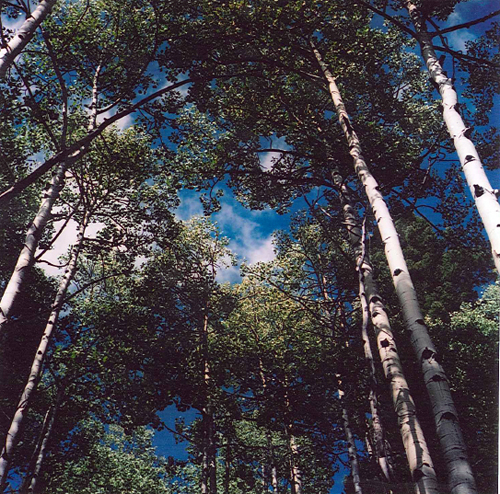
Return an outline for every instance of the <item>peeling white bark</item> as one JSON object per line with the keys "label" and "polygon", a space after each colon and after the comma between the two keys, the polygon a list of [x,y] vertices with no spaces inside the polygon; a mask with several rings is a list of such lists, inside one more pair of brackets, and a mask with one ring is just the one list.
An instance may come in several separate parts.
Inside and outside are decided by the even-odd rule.
{"label": "peeling white bark", "polygon": [[[369,284],[371,268],[366,262],[362,264],[367,300],[374,328],[377,334],[377,345],[386,377],[390,381],[393,400],[407,457],[417,494],[438,494],[437,482],[435,473],[422,430],[418,421],[414,404],[403,372],[385,308],[373,285]],[[401,262],[406,267],[395,228],[383,197],[377,189],[378,185],[369,170],[362,156],[360,142],[352,127],[334,77],[324,62],[319,52],[311,40],[313,52],[329,85],[329,90],[342,128],[349,146],[355,169],[364,188],[377,221],[380,232],[386,248],[386,256],[393,272],[397,269],[398,275],[402,275]],[[425,326],[417,328],[412,325],[412,329],[419,329],[418,334],[412,334],[414,340],[421,341],[426,333],[429,340]],[[399,283],[396,288],[403,306],[408,292]],[[394,282],[399,281],[406,277],[394,276]],[[358,243],[362,237],[358,232]]]}
{"label": "peeling white bark", "polygon": [[77,261],[82,247],[87,221],[85,218],[80,226],[77,239],[73,247],[69,262],[64,274],[61,279],[47,323],[33,361],[28,379],[20,399],[9,429],[6,435],[5,441],[0,458],[0,490],[5,488],[8,473],[11,460],[19,438],[19,432],[22,426],[30,405],[30,401],[33,393],[36,389],[42,372],[44,360],[49,347],[50,342],[58,320],[59,314],[64,302],[68,288],[77,269]]}
{"label": "peeling white bark", "polygon": [[[411,0],[406,2],[406,6],[417,33],[417,38],[419,42],[424,60],[428,69],[430,76],[438,88],[442,98],[443,112],[443,118],[455,147],[468,185],[480,216],[484,225],[491,244],[493,259],[498,272],[500,273],[500,205],[493,189],[485,173],[482,163],[473,143],[469,138],[470,129],[466,127],[458,110],[458,97],[451,79],[447,77],[432,46],[432,38],[427,31],[425,22],[417,6]],[[476,492],[475,483],[472,491],[463,491],[454,487],[450,494],[456,494],[468,492]],[[472,472],[470,473],[471,487],[473,482]]]}
{"label": "peeling white bark", "polygon": [[7,46],[0,50],[0,78],[4,78],[10,65],[14,62],[15,58],[19,55],[32,38],[36,30],[51,11],[57,0],[43,0],[24,22],[14,37],[8,42]]}

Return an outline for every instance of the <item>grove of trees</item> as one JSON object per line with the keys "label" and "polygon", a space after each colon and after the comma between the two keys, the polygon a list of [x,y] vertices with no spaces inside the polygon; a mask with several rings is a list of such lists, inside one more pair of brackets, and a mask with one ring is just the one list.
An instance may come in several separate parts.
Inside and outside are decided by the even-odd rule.
{"label": "grove of trees", "polygon": [[[0,405],[0,493],[263,494],[493,494],[498,492],[498,358],[500,241],[499,138],[494,118],[500,79],[500,11],[495,0],[0,0],[1,25],[0,70]],[[237,200],[249,213],[273,211],[287,219],[273,233],[274,259],[251,263],[240,259],[214,218],[230,201]],[[167,434],[186,445],[186,457],[158,455],[152,441]],[[178,207],[194,196],[201,200],[204,214],[181,221]],[[184,417],[173,428],[166,423],[165,409]],[[226,270],[238,270],[237,281],[222,283]],[[56,261],[49,255],[63,244],[66,252]]]}

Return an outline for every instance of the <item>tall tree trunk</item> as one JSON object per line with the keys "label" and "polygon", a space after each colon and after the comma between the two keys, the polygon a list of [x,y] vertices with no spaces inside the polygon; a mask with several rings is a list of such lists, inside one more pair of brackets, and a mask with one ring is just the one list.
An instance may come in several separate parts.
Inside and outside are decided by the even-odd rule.
{"label": "tall tree trunk", "polygon": [[371,417],[371,436],[373,440],[373,452],[383,474],[387,481],[391,482],[392,468],[386,449],[385,435],[379,411],[378,400],[378,383],[373,355],[368,334],[368,328],[370,316],[370,312],[365,295],[364,276],[361,268],[364,262],[370,263],[363,248],[364,244],[364,228],[359,228],[359,222],[351,201],[349,191],[338,171],[333,171],[332,177],[338,191],[344,214],[344,222],[351,238],[351,244],[356,253],[356,267],[359,279],[359,294],[362,316],[361,334],[364,354],[370,373],[370,386],[369,401]]}
{"label": "tall tree trunk", "polygon": [[390,483],[392,475],[392,467],[386,451],[385,435],[379,412],[377,388],[378,386],[373,356],[368,334],[368,321],[370,313],[365,294],[365,290],[362,275],[359,268],[360,275],[359,290],[362,314],[362,339],[365,358],[369,366],[370,378],[370,384],[369,401],[371,417],[371,435],[373,439],[373,452],[381,470],[386,480]]}
{"label": "tall tree trunk", "polygon": [[300,453],[293,431],[293,424],[292,420],[289,416],[290,404],[288,393],[288,381],[286,376],[284,381],[285,391],[285,401],[286,411],[284,419],[285,419],[285,431],[288,438],[289,452],[290,450],[289,460],[290,472],[291,494],[302,494],[302,473],[298,464],[298,460]]}
{"label": "tall tree trunk", "polygon": [[77,269],[77,262],[83,243],[84,235],[88,220],[86,213],[79,228],[77,239],[71,253],[68,265],[61,279],[47,323],[33,361],[28,379],[17,406],[17,408],[6,436],[4,446],[0,458],[0,490],[5,489],[5,487],[11,459],[19,439],[19,433],[25,417],[30,405],[30,401],[38,383],[42,370],[44,361],[51,339],[53,333],[56,327],[60,311],[64,302],[68,288]]}
{"label": "tall tree trunk", "polygon": [[24,280],[35,260],[35,253],[44,229],[52,214],[52,208],[60,193],[64,185],[67,168],[67,164],[62,162],[52,179],[50,187],[45,193],[39,210],[33,222],[29,228],[26,236],[24,246],[20,254],[12,275],[6,287],[0,302],[0,337],[5,333],[5,328],[10,316],[17,297],[21,290]]}
{"label": "tall tree trunk", "polygon": [[351,468],[351,473],[355,494],[362,494],[361,481],[358,458],[357,455],[357,450],[354,437],[350,424],[349,415],[345,405],[345,393],[340,387],[341,383],[340,379],[340,375],[336,375],[339,380],[339,387],[338,391],[339,397],[341,403],[342,411],[343,426],[347,444],[349,461]]}
{"label": "tall tree trunk", "polygon": [[30,41],[34,35],[36,30],[51,11],[57,0],[42,0],[35,10],[28,16],[14,37],[8,42],[7,46],[0,50],[0,78],[5,77],[7,70],[24,48]]}
{"label": "tall tree trunk", "polygon": [[[360,480],[359,464],[358,460],[356,447],[350,424],[348,412],[345,406],[344,392],[341,388],[341,377],[339,373],[336,376],[338,380],[338,392],[341,405],[344,431],[347,445],[348,447],[348,456],[350,465],[354,488],[356,494],[362,494],[362,490]],[[327,302],[331,300],[329,293],[328,293],[326,280],[324,275],[319,273],[316,270],[316,276],[323,298]],[[335,329],[333,327],[332,332],[334,333]],[[343,329],[345,329],[344,325],[342,323]]]}
{"label": "tall tree trunk", "polygon": [[384,199],[378,188],[378,184],[372,175],[363,157],[360,142],[353,128],[333,76],[323,61],[319,52],[311,41],[314,53],[329,85],[330,93],[342,128],[349,146],[350,153],[353,158],[355,170],[363,186],[376,219],[378,228],[385,247],[385,253],[404,317],[406,327],[410,335],[414,351],[420,364],[432,406],[437,433],[447,466],[448,480],[452,494],[476,494],[475,484],[467,456],[466,448],[458,421],[458,415],[452,398],[448,380],[439,360],[437,352],[430,338],[417,298],[416,292],[408,270],[394,224]]}
{"label": "tall tree trunk", "polygon": [[231,468],[231,455],[232,453],[230,444],[226,442],[226,453],[224,462],[225,462],[224,482],[223,483],[224,494],[230,494],[230,490]]}
{"label": "tall tree trunk", "polygon": [[[394,403],[411,472],[418,494],[427,493],[438,494],[436,476],[421,427],[416,416],[415,406],[410,394],[407,382],[404,376],[385,308],[370,277],[372,270],[369,264],[357,261],[364,276],[367,301],[372,319],[372,323],[377,334],[377,342],[386,377],[390,381]],[[312,41],[311,42],[313,52],[329,85],[330,93],[342,128],[347,140],[356,171],[368,197],[386,248],[386,256],[389,262],[398,294],[404,311],[408,311],[408,294],[401,283],[403,279],[407,288],[409,275],[405,264],[405,272],[398,261],[404,262],[397,234],[383,197],[377,189],[377,183],[370,173],[361,153],[361,146],[351,124],[335,80]],[[408,329],[412,331],[412,341],[420,343],[422,328],[427,332],[420,315],[420,321],[408,325],[409,319],[405,317]],[[360,228],[353,236],[352,242],[356,241],[360,246],[361,234]],[[427,360],[430,364],[434,364],[435,351]],[[417,354],[421,359],[423,349]],[[428,373],[424,373],[427,382]],[[395,260],[397,268],[393,267]]]}
{"label": "tall tree trunk", "polygon": [[290,454],[290,464],[291,486],[291,494],[302,494],[302,475],[300,469],[298,465],[299,449],[294,436],[291,429],[291,425],[287,425],[286,429],[288,435]]}
{"label": "tall tree trunk", "polygon": [[273,489],[272,493],[273,492],[275,494],[279,494],[279,486],[278,482],[277,469],[275,465],[273,464],[271,471],[271,481]]}
{"label": "tall tree trunk", "polygon": [[211,382],[211,374],[208,351],[208,307],[206,307],[203,323],[202,334],[203,364],[203,378],[205,389],[205,401],[202,412],[204,439],[203,444],[204,452],[203,450],[202,494],[217,494],[216,471],[216,455],[215,432],[214,421],[210,390]]}
{"label": "tall tree trunk", "polygon": [[[52,209],[65,184],[65,176],[68,169],[78,158],[68,157],[66,161],[61,163],[57,169],[51,181],[50,187],[44,195],[37,215],[28,230],[23,248],[19,256],[13,272],[0,301],[0,341],[5,332],[5,328],[17,297],[21,291],[24,280],[35,260],[35,254],[44,229],[52,214]],[[91,112],[87,129],[89,133],[95,129],[97,112],[98,85],[101,66],[99,65],[95,72],[93,80]],[[67,129],[64,129],[61,144],[64,148]],[[64,97],[65,113],[67,113],[67,98]],[[66,94],[65,84],[61,82],[62,92]]]}
{"label": "tall tree trunk", "polygon": [[[451,80],[443,69],[435,52],[432,45],[432,36],[428,33],[425,20],[417,5],[411,0],[406,0],[406,6],[416,31],[422,54],[431,78],[437,86],[442,98],[443,110],[443,118],[454,144],[468,185],[485,228],[491,244],[494,263],[500,274],[500,206],[495,192],[486,175],[479,156],[469,136],[470,129],[466,127],[458,110],[458,96]],[[475,482],[470,468],[464,463],[451,465],[449,471],[457,473],[458,477],[453,474],[450,478],[450,486],[452,494],[476,492]],[[466,451],[460,451],[460,456],[464,455]],[[453,449],[460,445],[449,447]],[[452,460],[447,458],[447,462]]]}
{"label": "tall tree trunk", "polygon": [[29,472],[24,481],[20,491],[21,494],[38,494],[37,484],[42,468],[46,453],[48,443],[50,439],[57,413],[64,393],[63,388],[58,389],[56,401],[49,409],[45,417],[44,422],[40,436],[39,441],[35,450],[34,461],[30,467]]}

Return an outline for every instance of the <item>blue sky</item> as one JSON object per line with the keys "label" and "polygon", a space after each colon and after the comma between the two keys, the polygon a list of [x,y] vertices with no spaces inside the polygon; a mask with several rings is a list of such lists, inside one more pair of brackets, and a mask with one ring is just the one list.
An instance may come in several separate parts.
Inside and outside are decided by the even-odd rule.
{"label": "blue sky", "polygon": [[[230,247],[240,261],[244,260],[250,263],[270,260],[274,257],[273,242],[273,232],[279,229],[286,229],[290,221],[290,215],[279,215],[272,210],[256,211],[248,211],[236,201],[230,191],[226,190],[221,210],[213,216],[223,234],[230,239]],[[466,20],[479,17],[500,8],[500,2],[496,0],[470,0],[457,6],[456,10],[450,17],[445,26],[462,23]],[[156,434],[154,441],[160,455],[186,458],[185,444],[176,444],[172,434],[166,430]],[[466,42],[472,40],[491,24],[491,21],[468,29],[448,34],[447,39],[452,49],[464,51]],[[182,203],[177,212],[178,219],[187,220],[192,216],[202,214],[202,208],[196,192],[186,191],[181,194]],[[54,249],[45,258],[54,264],[60,255],[66,252],[68,246],[74,242],[76,235],[74,229],[69,228],[60,238]],[[188,421],[194,419],[195,413],[191,411],[184,413],[177,412],[173,406],[159,414],[169,427],[174,428],[175,417],[183,417]],[[239,267],[234,267],[219,273],[219,281],[239,282]],[[267,153],[261,157],[262,168],[270,168],[274,159],[280,155],[276,153]],[[340,494],[342,490],[342,479],[346,472],[343,468],[335,478],[337,484],[329,493]],[[23,19],[13,20],[2,18],[5,26],[15,29],[21,25]],[[133,116],[128,116],[119,122],[118,127],[124,129],[133,124]],[[277,139],[273,144],[278,147],[286,148],[286,143]],[[500,188],[499,177],[497,172],[493,177],[497,183],[494,187]],[[89,229],[95,233],[99,229],[99,225],[95,225]],[[46,268],[50,274],[58,274],[57,270]],[[112,114],[100,115],[100,121]],[[301,204],[296,204],[293,209],[299,209]],[[446,62],[450,63],[449,55]]]}
{"label": "blue sky", "polygon": [[[269,260],[273,258],[273,232],[279,229],[285,229],[289,226],[290,215],[281,216],[272,210],[256,211],[248,211],[234,199],[231,192],[226,190],[225,195],[221,202],[222,206],[221,210],[213,216],[223,234],[230,239],[230,248],[238,257],[240,261],[245,260],[251,263]],[[459,24],[468,20],[480,17],[500,8],[500,1],[470,0],[459,5],[446,23],[442,23],[443,27]],[[465,51],[465,45],[467,41],[473,40],[484,31],[485,27],[492,25],[490,21],[466,30],[462,30],[447,34],[447,40],[450,47],[459,51]],[[171,434],[165,431],[156,435],[155,442],[160,454],[186,458],[185,444],[176,444]],[[202,215],[202,207],[195,192],[190,191],[182,194],[182,202],[177,214],[179,218],[185,220],[194,215]],[[160,414],[170,428],[174,428],[175,418],[183,416],[188,420],[196,416],[192,411],[185,414],[177,412],[174,407],[170,407]],[[329,494],[339,494],[343,492],[342,479],[349,472],[342,466],[340,470],[335,476],[335,484]],[[238,267],[234,267],[218,275],[220,281],[239,282]],[[273,159],[279,157],[279,153],[269,153],[261,157],[261,166],[266,169],[272,166]],[[286,149],[286,143],[282,140],[273,142],[274,147]],[[500,187],[499,173],[490,174],[493,180],[497,182],[496,187]],[[299,206],[295,205],[293,209],[298,210]],[[451,57],[447,56],[448,64]]]}

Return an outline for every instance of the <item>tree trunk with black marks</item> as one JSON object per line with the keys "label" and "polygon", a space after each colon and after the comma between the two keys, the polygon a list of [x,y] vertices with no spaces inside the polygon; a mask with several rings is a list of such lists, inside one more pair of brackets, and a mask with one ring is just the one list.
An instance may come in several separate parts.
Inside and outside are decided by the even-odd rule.
{"label": "tree trunk with black marks", "polygon": [[15,59],[30,41],[34,35],[36,30],[51,11],[57,0],[42,0],[35,10],[27,18],[13,38],[8,43],[5,47],[0,50],[0,78],[5,77],[8,69]]}
{"label": "tree trunk with black marks", "polygon": [[6,325],[7,324],[16,300],[21,290],[26,277],[35,260],[35,253],[44,229],[47,223],[52,217],[52,209],[64,186],[67,163],[62,163],[57,170],[51,181],[49,188],[44,194],[39,210],[27,232],[23,248],[19,256],[13,272],[0,301],[0,336],[4,334]]}
{"label": "tree trunk with black marks", "polygon": [[394,224],[384,199],[378,188],[378,184],[369,169],[363,157],[360,142],[353,128],[333,76],[323,61],[319,52],[311,41],[314,53],[328,83],[331,96],[353,160],[355,170],[369,200],[385,249],[386,257],[403,313],[405,324],[410,336],[414,351],[420,364],[432,407],[437,433],[448,469],[448,481],[453,494],[476,494],[470,466],[467,457],[466,448],[458,421],[458,415],[452,397],[447,377],[439,361],[437,351],[430,338],[417,298],[416,292],[408,270]]}
{"label": "tree trunk with black marks", "polygon": [[60,311],[62,308],[71,281],[77,270],[77,263],[84,239],[84,235],[88,220],[87,215],[85,215],[79,228],[77,239],[73,247],[67,267],[60,281],[51,312],[38,347],[33,361],[28,379],[18,403],[17,408],[8,431],[5,438],[5,442],[0,457],[0,489],[4,489],[6,482],[12,457],[19,439],[20,431],[29,408],[33,393],[35,392],[43,369],[43,364],[54,332],[57,324]]}
{"label": "tree trunk with black marks", "polygon": [[[437,87],[442,98],[443,112],[443,118],[453,142],[457,153],[468,185],[485,228],[491,244],[493,259],[498,272],[500,273],[500,206],[496,194],[487,177],[479,156],[473,143],[470,138],[471,129],[466,127],[458,110],[458,96],[451,79],[447,76],[436,54],[432,44],[432,36],[428,33],[425,21],[417,5],[411,0],[406,2],[406,6],[416,31],[422,54],[432,80]],[[451,494],[477,493],[472,472],[462,459],[456,465],[447,453],[447,462],[451,462],[449,470]],[[466,458],[465,450],[456,442],[455,446],[450,446],[450,450],[458,449],[460,458]]]}
{"label": "tree trunk with black marks", "polygon": [[[416,411],[401,365],[385,308],[374,286],[370,281],[371,266],[366,263],[358,263],[363,272],[367,302],[371,313],[372,323],[377,334],[377,343],[385,374],[391,385],[393,400],[411,473],[418,494],[438,494],[436,475],[421,427],[416,416]],[[362,155],[360,142],[351,124],[334,77],[323,60],[311,39],[311,47],[328,84],[331,97],[341,126],[344,132],[354,164],[355,170],[364,188],[377,221],[386,249],[386,256],[391,267],[394,262],[403,259],[398,237],[384,199],[377,189],[377,183],[369,171]],[[399,302],[408,309],[406,302],[406,292],[400,283],[395,290],[404,297]],[[420,341],[422,331],[414,334],[415,327],[411,324],[412,340]],[[357,237],[356,241],[360,246],[361,232],[351,233]],[[394,281],[400,281],[393,277]]]}

